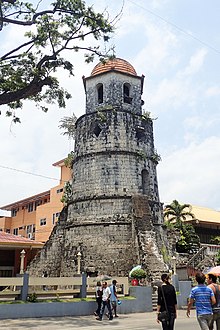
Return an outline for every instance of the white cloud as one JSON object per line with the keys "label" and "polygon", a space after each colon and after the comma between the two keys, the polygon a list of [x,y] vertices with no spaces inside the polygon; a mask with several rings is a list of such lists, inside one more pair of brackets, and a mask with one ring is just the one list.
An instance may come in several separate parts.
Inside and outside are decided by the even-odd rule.
{"label": "white cloud", "polygon": [[209,97],[216,96],[220,96],[220,86],[214,86],[210,87],[207,89],[205,94],[207,94],[205,95]]}
{"label": "white cloud", "polygon": [[170,202],[175,199],[179,200],[182,203],[187,203],[212,207],[217,209],[220,207],[220,203],[218,195],[218,188],[220,184],[220,176],[216,175],[218,172],[220,160],[220,138],[218,137],[211,136],[199,144],[192,144],[185,148],[181,148],[164,157],[158,169],[159,177],[159,184],[162,201]]}
{"label": "white cloud", "polygon": [[207,54],[207,50],[205,49],[199,49],[196,53],[192,55],[190,59],[189,64],[181,73],[182,74],[188,76],[189,74],[189,76],[198,72],[200,71],[204,63],[205,58]]}
{"label": "white cloud", "polygon": [[151,104],[152,108],[157,108],[155,107],[161,106],[162,111],[170,110],[168,111],[176,110],[176,108],[185,107],[183,108],[191,107],[189,108],[195,107],[195,105],[201,98],[201,94],[205,94],[205,82],[195,84],[194,77],[195,74],[202,70],[203,64],[207,53],[205,49],[200,49],[193,54],[188,61],[185,67],[181,67],[178,71],[174,71],[174,75],[170,77],[171,66],[167,67],[167,77],[161,80],[158,84],[155,90],[152,90],[151,100]]}

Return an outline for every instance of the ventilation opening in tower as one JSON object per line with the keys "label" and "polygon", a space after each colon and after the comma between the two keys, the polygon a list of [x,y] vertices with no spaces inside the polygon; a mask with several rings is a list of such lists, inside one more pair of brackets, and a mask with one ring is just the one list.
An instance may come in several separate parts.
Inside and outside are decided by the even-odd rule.
{"label": "ventilation opening in tower", "polygon": [[93,131],[97,138],[99,136],[102,130],[98,124],[97,123]]}

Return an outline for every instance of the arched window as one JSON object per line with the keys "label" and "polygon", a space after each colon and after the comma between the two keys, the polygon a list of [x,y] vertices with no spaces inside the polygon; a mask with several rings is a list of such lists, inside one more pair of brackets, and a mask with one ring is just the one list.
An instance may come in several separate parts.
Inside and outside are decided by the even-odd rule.
{"label": "arched window", "polygon": [[132,98],[130,96],[130,84],[126,83],[123,85],[123,91],[124,103],[126,103],[131,104],[132,102]]}
{"label": "arched window", "polygon": [[145,169],[143,169],[141,174],[142,176],[142,191],[144,195],[149,195],[149,174],[147,170]]}
{"label": "arched window", "polygon": [[103,84],[98,84],[97,87],[98,98],[98,102],[99,104],[103,103]]}

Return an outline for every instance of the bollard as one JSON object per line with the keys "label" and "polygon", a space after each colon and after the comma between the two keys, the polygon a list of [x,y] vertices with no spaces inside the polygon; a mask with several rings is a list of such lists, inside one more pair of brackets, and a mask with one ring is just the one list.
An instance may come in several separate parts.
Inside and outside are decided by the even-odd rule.
{"label": "bollard", "polygon": [[21,293],[20,294],[19,299],[23,301],[26,301],[28,296],[28,291],[29,279],[29,275],[28,273],[24,273],[23,278],[23,285],[21,289]]}
{"label": "bollard", "polygon": [[87,277],[85,273],[83,273],[81,274],[82,278],[82,284],[80,288],[80,292],[79,297],[82,298],[86,298],[87,292]]}

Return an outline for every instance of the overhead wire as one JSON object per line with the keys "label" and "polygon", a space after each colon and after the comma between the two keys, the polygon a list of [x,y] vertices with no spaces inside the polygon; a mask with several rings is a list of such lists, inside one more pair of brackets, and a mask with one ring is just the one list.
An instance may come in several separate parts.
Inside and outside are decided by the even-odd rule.
{"label": "overhead wire", "polygon": [[18,169],[7,166],[0,165],[0,168],[2,168],[14,171],[19,172],[30,175],[44,178],[57,181],[65,182],[67,181],[60,180],[60,179],[47,176],[31,172]]}
{"label": "overhead wire", "polygon": [[172,26],[176,29],[200,43],[216,52],[216,53],[220,54],[220,50],[219,50],[213,46],[204,41],[192,34],[188,32],[174,23],[168,20],[156,13],[151,10],[144,7],[136,3],[135,1],[131,0],[127,0],[127,1],[144,10],[148,12],[152,15],[158,18],[168,24]]}

